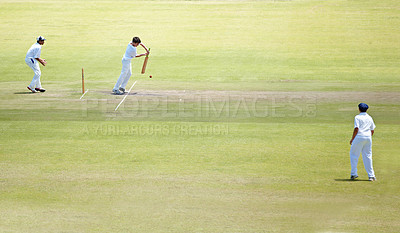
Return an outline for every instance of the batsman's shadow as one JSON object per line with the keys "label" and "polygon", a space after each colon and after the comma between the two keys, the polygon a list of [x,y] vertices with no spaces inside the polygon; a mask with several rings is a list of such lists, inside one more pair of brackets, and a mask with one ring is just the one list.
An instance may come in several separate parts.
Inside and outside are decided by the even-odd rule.
{"label": "batsman's shadow", "polygon": [[109,95],[117,96],[132,95],[138,95],[138,92],[133,92],[131,93],[124,93],[120,95],[117,95],[113,93],[109,93]]}
{"label": "batsman's shadow", "polygon": [[32,92],[14,92],[14,94],[22,95],[23,94],[36,94]]}

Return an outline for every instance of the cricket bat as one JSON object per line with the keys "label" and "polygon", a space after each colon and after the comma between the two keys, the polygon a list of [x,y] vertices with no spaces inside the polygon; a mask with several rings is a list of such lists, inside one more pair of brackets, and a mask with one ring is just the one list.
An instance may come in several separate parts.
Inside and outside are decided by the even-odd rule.
{"label": "cricket bat", "polygon": [[146,69],[147,64],[150,51],[150,47],[149,50],[148,48],[149,52],[146,56],[144,61],[142,69],[141,74],[144,74]]}

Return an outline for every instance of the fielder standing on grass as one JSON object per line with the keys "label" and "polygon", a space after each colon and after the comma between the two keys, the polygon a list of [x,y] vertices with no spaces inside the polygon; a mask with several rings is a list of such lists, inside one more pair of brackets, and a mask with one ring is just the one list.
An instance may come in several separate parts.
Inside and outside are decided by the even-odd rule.
{"label": "fielder standing on grass", "polygon": [[[112,91],[115,94],[120,95],[125,93],[125,88],[131,76],[132,72],[131,63],[131,59],[135,58],[136,57],[146,56],[149,52],[145,45],[141,43],[141,41],[139,37],[133,37],[132,42],[129,43],[127,47],[126,51],[122,59],[122,68],[121,73]],[[137,46],[140,45],[146,50],[146,53],[137,55]]]}
{"label": "fielder standing on grass", "polygon": [[31,92],[35,93],[39,91],[41,92],[45,92],[45,89],[42,88],[40,80],[41,74],[41,69],[40,71],[39,63],[45,66],[47,62],[46,63],[45,59],[40,58],[41,52],[41,48],[44,43],[46,39],[44,37],[40,36],[37,39],[37,43],[33,44],[28,51],[26,55],[25,61],[28,66],[33,70],[34,74],[32,81],[28,87],[27,87]]}
{"label": "fielder standing on grass", "polygon": [[351,169],[351,180],[358,178],[357,169],[358,159],[361,153],[363,158],[363,162],[370,181],[376,181],[376,179],[373,168],[372,159],[372,136],[374,133],[375,125],[373,119],[366,112],[369,107],[364,103],[360,103],[358,106],[360,114],[355,116],[354,125],[354,129],[352,138],[350,141],[351,147],[350,151]]}

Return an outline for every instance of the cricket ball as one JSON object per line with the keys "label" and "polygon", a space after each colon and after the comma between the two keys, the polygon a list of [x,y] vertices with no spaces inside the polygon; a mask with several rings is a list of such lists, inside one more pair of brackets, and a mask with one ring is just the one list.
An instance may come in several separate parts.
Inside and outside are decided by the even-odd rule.
{"label": "cricket ball", "polygon": [[149,78],[152,78],[152,75],[150,75]]}

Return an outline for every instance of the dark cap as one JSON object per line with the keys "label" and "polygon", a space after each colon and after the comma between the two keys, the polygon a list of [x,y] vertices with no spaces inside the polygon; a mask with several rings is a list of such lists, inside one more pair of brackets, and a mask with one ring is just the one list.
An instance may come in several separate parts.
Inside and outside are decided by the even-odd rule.
{"label": "dark cap", "polygon": [[369,107],[368,105],[364,103],[360,103],[358,106],[360,111],[362,112],[366,112]]}
{"label": "dark cap", "polygon": [[37,41],[45,41],[46,39],[44,37],[40,36],[38,38],[37,36]]}

